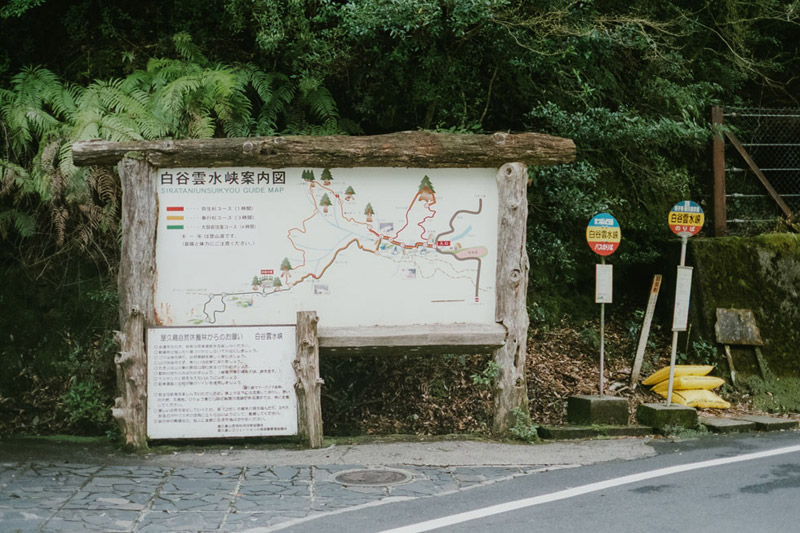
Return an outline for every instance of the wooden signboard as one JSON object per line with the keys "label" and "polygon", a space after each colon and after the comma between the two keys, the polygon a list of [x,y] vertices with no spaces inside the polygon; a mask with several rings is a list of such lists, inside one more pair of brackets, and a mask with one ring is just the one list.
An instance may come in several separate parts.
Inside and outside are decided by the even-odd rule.
{"label": "wooden signboard", "polygon": [[458,135],[413,132],[369,137],[291,137],[115,143],[88,141],[73,146],[73,158],[77,165],[118,165],[123,191],[123,236],[119,280],[121,351],[117,358],[119,398],[113,411],[130,446],[143,449],[147,444],[147,358],[145,330],[168,325],[190,328],[263,326],[297,321],[296,352],[298,431],[314,446],[321,446],[320,383],[316,353],[424,351],[471,352],[491,351],[501,371],[495,383],[495,432],[504,433],[514,424],[514,410],[527,410],[525,359],[528,321],[526,299],[529,266],[526,249],[527,165],[550,165],[572,161],[575,147],[571,140],[537,134]]}
{"label": "wooden signboard", "polygon": [[296,357],[296,334],[293,326],[149,328],[147,336],[148,368],[148,398],[147,435],[153,439],[171,439],[295,435],[298,431],[297,403],[294,388],[296,379],[293,363]]}
{"label": "wooden signboard", "polygon": [[752,310],[746,309],[732,309],[716,308],[716,320],[715,327],[716,339],[718,343],[729,345],[763,346],[764,344]]}
{"label": "wooden signboard", "polygon": [[157,324],[187,326],[283,324],[294,322],[297,311],[313,308],[326,329],[383,326],[414,326],[460,324],[494,325],[497,253],[498,191],[494,169],[320,168],[194,167],[157,170],[158,223],[156,241],[156,287],[154,304]]}

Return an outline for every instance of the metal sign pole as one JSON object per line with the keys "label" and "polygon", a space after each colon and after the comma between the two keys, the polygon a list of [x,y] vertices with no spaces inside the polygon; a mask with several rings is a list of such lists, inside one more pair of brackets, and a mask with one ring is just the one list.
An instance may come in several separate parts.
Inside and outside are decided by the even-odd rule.
{"label": "metal sign pole", "polygon": [[604,339],[605,321],[605,303],[612,303],[613,297],[613,274],[612,265],[606,265],[605,256],[613,253],[617,248],[621,240],[621,232],[618,221],[611,215],[606,213],[601,213],[594,216],[589,222],[586,233],[587,241],[594,252],[601,256],[601,263],[595,265],[595,303],[601,304],[600,315],[600,365],[599,396],[604,397],[604,361],[605,343]]}
{"label": "metal sign pole", "polygon": [[[601,398],[604,394],[604,325],[605,319],[604,314],[605,303],[601,303],[600,326],[600,375],[599,388]],[[601,264],[605,265],[605,257],[601,257]]]}
{"label": "metal sign pole", "polygon": [[[673,334],[671,350],[670,363],[669,380],[668,385],[667,404],[668,408],[671,404],[671,400],[673,389],[674,374],[675,370],[677,345],[678,339],[678,333],[673,324]],[[680,267],[685,266],[685,261],[688,239],[688,235],[684,235],[680,238],[682,239],[681,250]],[[676,298],[678,297],[677,292],[677,285],[676,288]]]}

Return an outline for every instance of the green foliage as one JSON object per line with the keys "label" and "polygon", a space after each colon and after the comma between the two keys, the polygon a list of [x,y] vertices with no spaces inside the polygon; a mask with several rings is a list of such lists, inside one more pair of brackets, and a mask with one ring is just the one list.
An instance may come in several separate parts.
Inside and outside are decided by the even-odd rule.
{"label": "green foliage", "polygon": [[487,361],[486,366],[480,373],[475,373],[471,375],[472,382],[477,385],[483,388],[490,388],[500,374],[501,368],[499,364],[491,359]]}
{"label": "green foliage", "polygon": [[781,377],[769,376],[765,379],[757,376],[740,376],[739,381],[751,395],[753,404],[759,410],[776,413],[800,413],[800,378],[794,377]]}
{"label": "green foliage", "polygon": [[0,18],[10,18],[19,17],[29,10],[42,4],[47,0],[8,0],[6,4],[2,7],[0,7]]}
{"label": "green foliage", "polygon": [[[82,85],[57,84],[52,70],[23,71],[14,81],[5,120],[12,126],[8,136],[14,152],[2,159],[17,166],[4,181],[17,187],[2,207],[0,231],[33,234],[29,204],[40,196],[48,203],[65,190],[95,214],[91,226],[111,227],[117,205],[86,203],[92,192],[85,170],[74,169],[64,145],[80,138],[132,139],[358,132],[357,122],[374,131],[435,127],[442,131],[476,132],[488,129],[530,129],[572,137],[580,150],[577,163],[532,171],[530,238],[532,293],[545,320],[558,318],[564,307],[558,299],[577,295],[591,255],[581,239],[586,221],[598,211],[610,211],[621,221],[625,238],[615,260],[643,266],[657,259],[665,238],[662,215],[677,199],[691,196],[703,203],[704,185],[694,180],[708,172],[704,150],[711,133],[706,125],[708,106],[721,100],[762,99],[766,87],[776,102],[798,92],[796,40],[787,39],[798,26],[798,12],[792,1],[707,3],[694,9],[672,1],[660,6],[638,1],[622,5],[555,0],[544,4],[505,0],[321,1],[254,2],[243,0],[166,1],[145,16],[139,3],[123,2],[96,8],[81,0],[61,14],[53,2],[38,7],[37,15],[52,18],[65,32],[61,47],[93,52],[85,70],[69,73],[70,80],[88,80],[113,70],[116,75]],[[67,223],[80,226],[88,217],[66,198],[56,209],[46,209],[57,239],[62,241]],[[37,0],[17,0],[9,5],[24,28],[41,24],[27,13]],[[22,48],[33,63],[55,48],[42,39]],[[181,59],[158,59],[174,49]],[[165,39],[163,28],[171,28],[172,40]]]}
{"label": "green foliage", "polygon": [[538,432],[538,426],[532,423],[529,414],[518,408],[515,408],[512,412],[515,422],[509,431],[514,438],[529,443],[539,441]]}
{"label": "green foliage", "polygon": [[579,333],[579,337],[582,343],[588,347],[594,349],[599,349],[600,345],[600,334],[599,330],[595,327],[590,326],[582,329]]}
{"label": "green foliage", "polygon": [[110,422],[110,404],[109,399],[100,383],[90,379],[86,381],[73,380],[69,389],[62,397],[65,413],[71,428],[79,433],[96,434],[98,429],[106,430]]}
{"label": "green foliage", "polygon": [[709,130],[695,118],[670,119],[663,116],[648,118],[642,112],[621,107],[614,111],[606,108],[592,107],[582,110],[569,110],[551,102],[536,108],[528,115],[538,129],[572,138],[580,148],[578,162],[569,165],[531,170],[529,234],[537,237],[527,243],[532,266],[531,289],[539,300],[552,297],[554,280],[559,292],[577,291],[577,281],[588,273],[585,267],[597,261],[585,243],[585,226],[596,212],[609,212],[618,218],[623,229],[623,241],[613,260],[629,265],[645,265],[658,261],[669,233],[664,231],[664,218],[676,200],[690,196],[695,189],[690,168],[697,160],[695,155],[709,139]]}
{"label": "green foliage", "polygon": [[[795,106],[800,93],[797,0],[705,2],[592,2],[569,0],[288,0],[281,2],[241,0],[164,0],[160,2],[8,0],[0,11],[0,257],[14,275],[37,281],[41,293],[62,292],[76,261],[83,264],[78,281],[100,277],[113,284],[118,258],[120,185],[112,170],[75,167],[69,146],[78,139],[124,140],[294,134],[378,133],[422,128],[461,133],[518,130],[539,131],[573,138],[579,151],[574,164],[530,169],[528,249],[531,265],[529,310],[537,328],[559,322],[565,314],[584,319],[596,310],[590,297],[595,257],[585,243],[585,225],[594,213],[607,210],[620,220],[624,241],[611,260],[626,271],[649,268],[660,259],[670,234],[663,226],[668,208],[688,197],[708,207],[709,144],[708,107],[717,103]],[[4,350],[3,361],[28,385],[65,351],[54,334],[36,336],[14,323],[30,341],[21,360]],[[66,322],[54,322],[83,347],[78,358],[89,357],[97,338]],[[30,305],[38,312],[62,313],[72,302],[48,310],[46,305]],[[782,253],[775,252],[773,272],[784,271]],[[772,336],[791,336],[788,326]],[[494,378],[476,371],[483,384]],[[14,286],[4,290],[17,303]],[[72,383],[89,383],[85,374]],[[33,322],[39,315],[22,311]],[[712,281],[727,287],[728,278]]]}
{"label": "green foliage", "polygon": [[[115,254],[119,209],[119,182],[107,169],[75,167],[70,146],[76,141],[95,139],[119,141],[177,138],[243,137],[257,135],[272,135],[279,132],[323,134],[344,133],[335,102],[323,86],[302,90],[284,74],[264,72],[252,64],[223,65],[210,63],[186,33],[178,33],[172,39],[181,59],[151,58],[143,70],[137,70],[123,78],[95,81],[85,87],[61,81],[55,73],[40,67],[26,68],[12,78],[8,89],[0,89],[0,132],[6,148],[0,154],[0,236],[7,237],[13,233],[24,238],[48,227],[52,239],[43,245],[72,246],[105,262]],[[107,267],[114,269],[113,260]]]}
{"label": "green foliage", "polygon": [[638,341],[641,332],[645,314],[645,310],[637,309],[631,314],[630,318],[626,321],[625,326],[626,330],[627,330],[631,340]]}
{"label": "green foliage", "polygon": [[115,385],[114,360],[117,349],[114,332],[117,327],[117,297],[97,271],[72,259],[63,263],[57,277],[44,276],[29,278],[30,271],[18,264],[1,264],[3,278],[14,281],[5,285],[0,295],[0,305],[9,312],[0,315],[0,358],[4,371],[0,376],[0,395],[4,400],[5,416],[0,418],[0,432],[73,432],[81,434],[101,434],[112,429],[109,410]]}
{"label": "green foliage", "polygon": [[716,345],[703,339],[691,342],[691,349],[689,354],[678,353],[676,356],[679,364],[689,364],[712,365],[716,365],[718,358],[718,351]]}
{"label": "green foliage", "polygon": [[700,438],[708,435],[709,433],[707,428],[701,424],[698,423],[696,427],[689,428],[681,426],[675,426],[669,425],[662,427],[659,431],[661,434],[677,438],[689,439]]}

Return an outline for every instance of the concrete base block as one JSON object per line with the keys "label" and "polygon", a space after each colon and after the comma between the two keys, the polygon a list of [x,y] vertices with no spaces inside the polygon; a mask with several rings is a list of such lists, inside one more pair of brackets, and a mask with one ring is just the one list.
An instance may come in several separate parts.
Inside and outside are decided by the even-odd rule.
{"label": "concrete base block", "polygon": [[710,431],[717,433],[724,433],[745,432],[755,430],[756,426],[755,422],[750,422],[745,420],[741,420],[713,417],[701,416],[697,418],[702,425],[703,425]]}
{"label": "concrete base block", "polygon": [[627,399],[618,397],[608,396],[583,395],[568,397],[567,414],[568,423],[582,425],[624,425],[628,423],[628,404]]}
{"label": "concrete base block", "polygon": [[745,416],[738,417],[738,419],[747,421],[755,424],[755,429],[759,431],[768,431],[792,429],[798,428],[798,421],[796,420],[780,418],[776,418],[760,415],[743,415]]}
{"label": "concrete base block", "polygon": [[547,440],[565,440],[589,438],[593,438],[598,436],[597,431],[590,426],[542,426],[537,429],[538,436]]}
{"label": "concrete base block", "polygon": [[642,425],[653,427],[660,430],[666,427],[674,427],[693,428],[697,426],[698,420],[697,411],[693,408],[678,404],[673,404],[669,406],[665,404],[647,403],[638,405],[636,414],[637,420]]}
{"label": "concrete base block", "polygon": [[653,435],[653,428],[649,427],[636,425],[614,426],[597,426],[542,426],[538,428],[538,434],[542,439],[563,440],[603,437],[629,437]]}

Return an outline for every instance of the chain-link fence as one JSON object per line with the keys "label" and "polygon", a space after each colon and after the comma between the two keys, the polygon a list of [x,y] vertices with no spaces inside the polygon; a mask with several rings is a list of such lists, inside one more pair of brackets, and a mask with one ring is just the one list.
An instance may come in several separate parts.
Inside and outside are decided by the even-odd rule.
{"label": "chain-link fence", "polygon": [[[723,113],[725,126],[737,136],[742,147],[795,216],[800,216],[800,108],[774,109],[725,107]],[[725,155],[725,172],[728,232],[735,234],[754,234],[780,227],[779,219],[786,217],[774,199],[768,194],[764,186],[732,143],[726,142]]]}

